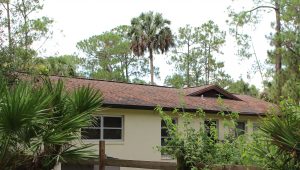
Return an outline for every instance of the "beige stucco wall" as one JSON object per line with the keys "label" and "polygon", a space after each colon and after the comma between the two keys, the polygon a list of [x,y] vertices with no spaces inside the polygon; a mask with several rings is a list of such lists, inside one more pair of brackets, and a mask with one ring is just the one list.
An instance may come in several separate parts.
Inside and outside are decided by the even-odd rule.
{"label": "beige stucco wall", "polygon": [[[105,115],[116,115],[124,117],[123,124],[124,128],[123,133],[123,140],[112,141],[106,141],[106,153],[108,156],[125,159],[139,160],[143,160],[156,161],[160,159],[160,153],[156,151],[153,147],[160,144],[160,118],[156,112],[152,111],[135,110],[123,109],[105,109],[98,114]],[[86,140],[83,142],[98,144],[98,140]],[[98,154],[98,146],[95,146],[95,150]]]}
{"label": "beige stucco wall", "polygon": [[[158,113],[154,111],[148,110],[122,109],[109,108],[105,108],[98,114],[105,115],[114,115],[123,116],[124,118],[123,126],[124,126],[123,136],[123,140],[119,141],[106,141],[106,154],[109,156],[118,158],[123,159],[136,160],[159,161],[165,161],[161,156],[160,152],[155,149],[155,147],[160,145],[161,135],[161,119]],[[218,120],[219,138],[223,140],[225,131],[223,118],[215,114],[206,114],[207,118],[215,119]],[[258,117],[254,116],[240,116],[240,120],[247,122],[246,126],[252,127],[251,123],[257,121]],[[96,144],[94,147],[95,152],[98,153],[98,146],[99,140],[84,140],[85,143],[91,143]],[[196,119],[194,121],[194,127],[197,128],[201,125],[199,122],[204,120]],[[252,128],[246,128],[247,132],[252,133]],[[179,124],[183,123],[179,116],[178,121]]]}

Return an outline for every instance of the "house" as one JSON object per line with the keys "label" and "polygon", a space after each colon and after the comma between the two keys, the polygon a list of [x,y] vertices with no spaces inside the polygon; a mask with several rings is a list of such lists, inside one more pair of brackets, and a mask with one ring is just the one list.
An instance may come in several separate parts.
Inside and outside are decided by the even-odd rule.
{"label": "house", "polygon": [[[95,115],[97,121],[93,127],[88,127],[82,130],[82,135],[84,135],[84,142],[98,144],[99,140],[106,140],[106,152],[108,156],[122,159],[156,161],[165,161],[169,159],[156,150],[155,147],[161,145],[166,137],[161,130],[163,123],[158,113],[154,111],[154,108],[159,105],[167,111],[171,111],[175,108],[183,108],[189,112],[194,112],[201,107],[206,113],[207,119],[213,119],[217,126],[219,139],[223,139],[226,132],[223,118],[216,113],[221,111],[232,112],[237,112],[240,114],[237,128],[238,127],[242,132],[251,133],[256,127],[259,116],[263,116],[274,105],[259,99],[245,95],[232,94],[218,86],[212,85],[179,89],[163,86],[136,84],[99,80],[51,76],[51,80],[55,81],[59,79],[63,79],[68,89],[72,89],[81,86],[89,86],[102,92],[104,97],[103,104],[103,109]],[[200,119],[195,121],[195,127],[199,125],[199,121],[206,122]],[[98,146],[95,146],[95,152],[98,153]],[[177,117],[179,125],[182,118]],[[222,104],[220,104],[219,95],[222,99]]]}

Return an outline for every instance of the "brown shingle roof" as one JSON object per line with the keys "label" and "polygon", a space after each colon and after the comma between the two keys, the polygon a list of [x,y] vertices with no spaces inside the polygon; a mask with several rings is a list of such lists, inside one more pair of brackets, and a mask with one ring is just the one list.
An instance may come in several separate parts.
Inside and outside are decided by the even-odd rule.
{"label": "brown shingle roof", "polygon": [[187,110],[195,110],[201,108],[206,111],[214,112],[218,112],[222,110],[238,112],[241,114],[254,115],[258,115],[266,113],[270,108],[276,106],[272,104],[250,96],[244,95],[228,94],[235,96],[238,100],[222,99],[221,101],[216,98],[209,97],[189,96],[188,95],[204,89],[206,88],[211,89],[213,85],[204,86],[191,88],[179,89],[163,86],[145,85],[99,80],[76,78],[70,78],[55,76],[51,76],[52,81],[53,80],[63,79],[68,89],[72,89],[83,85],[92,87],[99,90],[103,93],[104,100],[103,102],[104,106],[125,108],[148,109],[152,109],[158,105],[168,109],[184,107]]}

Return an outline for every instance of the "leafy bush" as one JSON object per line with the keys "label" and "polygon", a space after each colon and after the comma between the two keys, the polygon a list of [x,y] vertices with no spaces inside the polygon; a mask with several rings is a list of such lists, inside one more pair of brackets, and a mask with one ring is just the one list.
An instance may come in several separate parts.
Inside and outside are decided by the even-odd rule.
{"label": "leafy bush", "polygon": [[77,145],[75,143],[82,143],[80,139],[80,128],[90,125],[91,118],[91,114],[99,109],[102,101],[101,94],[89,87],[81,87],[76,89],[72,92],[68,92],[64,87],[63,82],[59,80],[56,84],[52,84],[47,78],[43,83],[35,87],[28,83],[21,83],[8,87],[2,80],[0,83],[0,167],[4,169],[52,169],[59,161],[62,162],[72,160],[88,159],[93,158],[92,152],[86,149],[90,146],[85,144]]}
{"label": "leafy bush", "polygon": [[[166,125],[167,131],[171,139],[166,140],[166,146],[158,147],[158,148],[162,153],[170,155],[177,159],[178,163],[178,169],[184,169],[201,168],[208,169],[212,168],[215,164],[242,164],[245,157],[246,150],[249,146],[250,141],[247,135],[242,135],[236,138],[233,133],[229,133],[223,141],[218,140],[217,130],[213,124],[209,127],[199,121],[199,128],[197,129],[192,125],[195,119],[205,119],[205,113],[201,110],[196,111],[198,112],[192,114],[184,112],[182,114],[175,109],[172,114],[179,115],[183,123],[178,125],[173,123],[171,116],[167,114],[159,107],[155,108],[160,114]],[[229,114],[220,113],[226,121],[226,126],[231,129],[234,129],[236,125],[236,121],[239,115],[235,113]],[[206,131],[206,128],[210,128],[209,132]]]}
{"label": "leafy bush", "polygon": [[[161,152],[170,155],[177,160],[179,164],[178,169],[190,169],[194,168],[209,169],[217,165],[252,165],[268,169],[272,169],[283,170],[287,169],[292,170],[300,169],[299,157],[300,125],[300,107],[290,101],[283,101],[280,106],[281,115],[275,114],[270,114],[261,121],[261,130],[256,131],[250,135],[246,134],[235,137],[234,133],[229,133],[225,135],[225,139],[221,141],[218,140],[217,131],[216,127],[211,125],[209,134],[205,129],[209,128],[198,119],[205,120],[205,114],[201,109],[194,113],[179,112],[176,108],[172,114],[166,114],[161,107],[156,108],[165,122],[170,139],[166,140],[166,146],[158,147]],[[220,111],[219,115],[223,118],[225,126],[232,132],[235,128],[238,117],[238,113],[226,114]],[[174,124],[172,120],[172,115],[181,117],[183,124]],[[193,122],[196,120],[199,121],[199,128],[195,129]]]}

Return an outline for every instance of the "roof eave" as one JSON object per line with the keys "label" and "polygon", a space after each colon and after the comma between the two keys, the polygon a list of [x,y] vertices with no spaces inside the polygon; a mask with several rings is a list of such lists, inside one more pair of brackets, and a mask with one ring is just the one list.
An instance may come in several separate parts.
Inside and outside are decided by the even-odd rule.
{"label": "roof eave", "polygon": [[[128,109],[145,110],[153,110],[158,106],[153,106],[135,105],[118,104],[104,103],[103,102],[103,107],[111,108]],[[250,116],[265,116],[265,113],[261,113],[243,112],[238,113],[241,115]],[[195,112],[199,109],[190,108],[186,108],[182,109],[183,108],[176,108],[180,110],[180,111],[184,110],[186,112]],[[203,111],[207,113],[214,113],[216,114],[222,111],[218,110],[214,110],[204,109]],[[168,111],[173,111],[174,109],[174,107],[163,107],[162,105],[163,110]],[[226,113],[235,112],[233,111],[223,111]]]}

